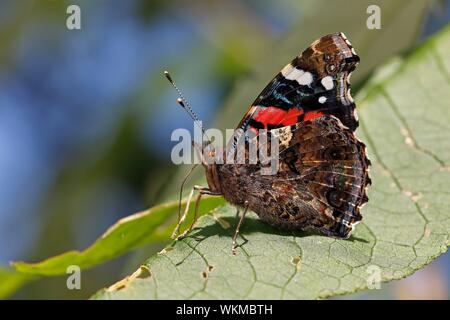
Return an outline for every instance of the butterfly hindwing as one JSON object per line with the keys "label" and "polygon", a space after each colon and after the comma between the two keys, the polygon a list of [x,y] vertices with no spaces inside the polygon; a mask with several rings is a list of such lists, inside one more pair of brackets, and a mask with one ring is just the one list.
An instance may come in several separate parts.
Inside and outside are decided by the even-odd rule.
{"label": "butterfly hindwing", "polygon": [[276,174],[271,176],[265,176],[256,171],[252,175],[252,179],[267,195],[268,202],[256,204],[261,218],[272,224],[286,228],[295,229],[316,229],[328,235],[347,239],[351,232],[355,223],[361,220],[360,208],[368,201],[366,188],[370,182],[368,171],[371,163],[366,156],[365,145],[355,137],[352,131],[342,125],[339,119],[333,116],[324,116],[270,131],[271,139],[279,139],[279,166]]}

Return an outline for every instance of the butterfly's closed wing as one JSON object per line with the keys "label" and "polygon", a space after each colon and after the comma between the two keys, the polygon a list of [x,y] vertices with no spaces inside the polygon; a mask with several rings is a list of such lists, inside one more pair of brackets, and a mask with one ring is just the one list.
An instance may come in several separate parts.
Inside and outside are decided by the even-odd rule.
{"label": "butterfly's closed wing", "polygon": [[343,127],[339,120],[331,116],[325,116],[308,122],[300,123],[293,127],[285,130],[291,130],[292,136],[287,146],[280,144],[280,161],[279,174],[284,181],[291,181],[294,186],[298,185],[298,191],[305,192],[312,197],[307,203],[318,212],[332,219],[327,230],[332,236],[348,237],[352,229],[353,224],[361,220],[360,208],[368,201],[366,190],[367,185],[370,184],[369,171],[370,162],[366,155],[365,145],[355,137],[351,131]]}
{"label": "butterfly's closed wing", "polygon": [[[207,181],[211,192],[223,195],[228,202],[244,209],[237,226],[233,242],[234,248],[241,223],[248,209],[254,211],[265,222],[279,228],[295,230],[315,230],[323,234],[340,238],[348,238],[356,223],[362,219],[360,209],[368,200],[365,188],[370,184],[369,171],[370,162],[366,156],[365,145],[355,137],[354,132],[358,125],[354,102],[350,94],[350,76],[360,59],[343,33],[335,33],[320,38],[280,71],[256,99],[239,124],[225,152],[226,163],[206,165]],[[273,161],[256,160],[251,151],[256,144],[260,154],[270,154],[269,160],[277,160],[278,166],[273,170]],[[269,129],[267,144],[260,144]],[[279,149],[270,150],[273,142],[278,142]]]}
{"label": "butterfly's closed wing", "polygon": [[333,33],[325,36],[317,40],[277,74],[256,99],[238,126],[245,131],[249,130],[255,133],[260,129],[268,129],[279,128],[318,117],[328,114],[336,116],[345,126],[354,131],[358,125],[358,120],[354,112],[355,106],[351,97],[349,80],[351,72],[355,69],[360,59],[343,33]]}
{"label": "butterfly's closed wing", "polygon": [[[249,202],[249,208],[258,213],[261,219],[272,225],[287,229],[317,230],[327,235],[343,238],[349,237],[355,223],[361,220],[360,207],[367,202],[366,188],[370,181],[368,170],[370,163],[366,156],[365,145],[356,138],[351,130],[345,128],[335,116],[324,116],[290,126],[272,130],[271,139],[279,139],[279,166],[275,175],[261,175],[261,165],[220,166],[221,176],[225,178],[223,191],[226,199],[238,200],[234,203],[240,205],[239,197]],[[245,190],[245,194],[237,195],[235,190]]]}

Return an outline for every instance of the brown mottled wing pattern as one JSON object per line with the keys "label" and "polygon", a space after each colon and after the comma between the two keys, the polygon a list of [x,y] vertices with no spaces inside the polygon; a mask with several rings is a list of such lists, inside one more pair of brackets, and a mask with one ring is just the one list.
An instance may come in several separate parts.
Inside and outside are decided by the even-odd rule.
{"label": "brown mottled wing pattern", "polygon": [[262,191],[264,201],[255,205],[254,211],[258,213],[262,219],[273,225],[290,229],[315,229],[327,235],[343,238],[348,238],[356,222],[361,220],[360,208],[367,202],[366,188],[370,182],[368,173],[370,162],[366,156],[365,145],[355,137],[352,131],[343,126],[339,120],[333,116],[324,116],[308,121],[299,123],[295,125],[272,130],[272,139],[278,138],[280,143],[279,156],[279,167],[276,175],[266,176],[256,172],[252,175],[252,179],[261,186],[265,186]]}

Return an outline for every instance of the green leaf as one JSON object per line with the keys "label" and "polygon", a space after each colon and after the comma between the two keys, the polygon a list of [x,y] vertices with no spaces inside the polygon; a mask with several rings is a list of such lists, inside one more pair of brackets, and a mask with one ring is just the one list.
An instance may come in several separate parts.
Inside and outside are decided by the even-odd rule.
{"label": "green leaf", "polygon": [[372,160],[372,186],[369,193],[370,201],[363,211],[364,218],[349,240],[340,240],[299,232],[292,233],[279,231],[261,222],[255,214],[250,214],[243,224],[237,256],[231,256],[231,239],[236,224],[235,209],[229,205],[225,205],[202,217],[189,237],[172,245],[162,252],[148,259],[136,273],[117,284],[97,293],[93,299],[127,299],[131,298],[152,299],[240,299],[316,299],[351,293],[368,288],[368,281],[375,270],[380,270],[380,280],[385,282],[406,277],[421,268],[446,251],[449,244],[450,220],[450,194],[449,190],[450,176],[450,122],[450,55],[450,27],[446,29],[406,57],[397,59],[383,67],[363,90],[357,100],[360,110],[361,125],[357,135],[367,143],[368,153]]}
{"label": "green leaf", "polygon": [[8,297],[23,285],[33,279],[33,277],[9,270],[5,268],[0,268],[0,300]]}
{"label": "green leaf", "polygon": [[[26,274],[45,276],[53,276],[65,274],[68,266],[73,265],[77,265],[82,269],[86,269],[112,259],[132,249],[150,242],[167,239],[169,233],[173,228],[174,224],[169,222],[173,222],[173,212],[178,209],[178,201],[174,201],[166,204],[156,206],[147,210],[127,217],[120,220],[110,228],[97,240],[88,248],[83,251],[70,251],[37,263],[13,262],[12,265],[16,271]],[[223,203],[223,199],[210,197],[203,199],[199,207],[200,212],[207,212]]]}

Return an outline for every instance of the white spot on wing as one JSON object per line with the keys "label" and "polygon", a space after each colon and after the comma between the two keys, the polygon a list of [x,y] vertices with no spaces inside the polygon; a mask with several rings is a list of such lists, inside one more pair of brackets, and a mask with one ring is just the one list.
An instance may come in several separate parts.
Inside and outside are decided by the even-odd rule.
{"label": "white spot on wing", "polygon": [[286,65],[281,71],[281,73],[284,77],[288,77],[286,76],[291,72],[294,67],[290,64]]}
{"label": "white spot on wing", "polygon": [[313,82],[313,77],[311,73],[310,72],[306,72],[303,70],[292,67],[288,73],[284,74],[283,74],[285,78],[289,80],[293,80],[297,81],[300,85],[309,85]]}
{"label": "white spot on wing", "polygon": [[334,88],[334,84],[333,79],[331,76],[325,76],[321,81],[321,83],[326,90],[330,90]]}
{"label": "white spot on wing", "polygon": [[319,96],[318,102],[322,104],[324,104],[326,102],[327,98],[325,96],[321,96],[320,98]]}
{"label": "white spot on wing", "polygon": [[299,84],[310,85],[312,83],[313,79],[313,78],[312,74],[308,72],[304,72],[298,79],[297,77],[297,81]]}

